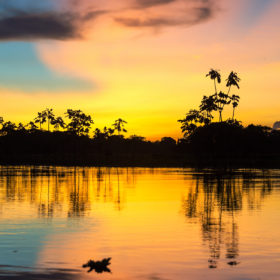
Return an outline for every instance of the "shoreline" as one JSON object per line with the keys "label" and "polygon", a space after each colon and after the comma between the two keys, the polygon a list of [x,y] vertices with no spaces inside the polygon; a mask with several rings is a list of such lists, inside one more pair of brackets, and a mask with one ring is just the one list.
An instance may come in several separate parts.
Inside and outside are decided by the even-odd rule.
{"label": "shoreline", "polygon": [[66,160],[65,159],[57,160],[45,157],[44,159],[11,158],[6,160],[0,159],[0,166],[39,166],[62,167],[117,167],[124,168],[128,167],[137,168],[184,168],[205,169],[209,168],[218,169],[228,169],[249,168],[260,169],[264,168],[275,169],[280,169],[280,157],[272,159],[267,160],[259,159],[253,159],[215,160],[211,159],[195,160],[188,160],[186,159],[178,161],[163,161],[165,162],[154,160],[136,161],[127,159],[122,161],[105,161],[76,159]]}

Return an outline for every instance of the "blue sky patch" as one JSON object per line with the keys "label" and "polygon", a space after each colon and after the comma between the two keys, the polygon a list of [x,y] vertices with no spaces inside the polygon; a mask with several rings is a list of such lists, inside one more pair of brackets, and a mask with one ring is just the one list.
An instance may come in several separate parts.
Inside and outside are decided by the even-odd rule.
{"label": "blue sky patch", "polygon": [[277,0],[248,0],[248,3],[240,16],[239,20],[243,27],[248,28],[252,27],[259,19],[262,15],[264,15],[269,7],[277,2]]}
{"label": "blue sky patch", "polygon": [[45,91],[59,91],[63,90],[80,91],[86,91],[94,88],[92,82],[74,77],[59,74],[54,72],[41,62],[37,54],[35,47],[33,43],[19,42],[2,42],[0,45],[0,87],[4,87],[8,88],[21,90],[26,92]]}

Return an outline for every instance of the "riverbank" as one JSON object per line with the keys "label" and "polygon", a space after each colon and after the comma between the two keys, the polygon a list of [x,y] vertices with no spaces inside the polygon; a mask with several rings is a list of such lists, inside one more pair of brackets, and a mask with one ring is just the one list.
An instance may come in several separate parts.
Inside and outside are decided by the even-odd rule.
{"label": "riverbank", "polygon": [[113,135],[109,137],[102,136],[98,137],[81,136],[67,132],[50,132],[44,131],[22,132],[15,132],[0,136],[0,165],[44,165],[85,166],[124,166],[147,167],[205,167],[240,168],[244,167],[253,168],[280,168],[280,154],[279,150],[280,136],[280,131],[270,131],[265,127],[251,125],[245,128],[225,123],[223,124],[213,124],[197,129],[190,137],[177,140],[169,137],[164,137],[159,141],[149,141],[142,137],[136,136],[125,137],[121,135]]}
{"label": "riverbank", "polygon": [[270,155],[255,155],[254,157],[242,158],[211,158],[206,156],[197,158],[190,154],[174,154],[169,156],[157,154],[151,155],[120,154],[112,155],[85,154],[81,156],[77,156],[73,154],[62,155],[58,154],[23,154],[19,155],[12,154],[0,157],[0,165],[33,165],[37,166],[41,165],[54,166],[81,166],[124,167],[177,167],[181,168],[185,167],[196,168],[280,168],[280,154]]}

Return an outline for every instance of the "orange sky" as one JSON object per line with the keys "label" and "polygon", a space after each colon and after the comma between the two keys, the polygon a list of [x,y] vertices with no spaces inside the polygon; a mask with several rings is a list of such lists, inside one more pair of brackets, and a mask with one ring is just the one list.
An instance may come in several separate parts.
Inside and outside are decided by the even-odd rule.
{"label": "orange sky", "polygon": [[[128,134],[144,135],[149,139],[155,139],[168,135],[176,138],[181,137],[180,126],[177,122],[190,108],[197,108],[203,95],[213,93],[213,82],[204,77],[210,68],[220,69],[224,79],[231,70],[238,72],[242,80],[240,92],[241,100],[236,116],[246,124],[253,122],[271,126],[279,117],[279,97],[280,81],[278,77],[280,69],[279,52],[280,43],[279,30],[279,20],[280,3],[274,0],[202,1],[194,2],[190,0],[156,1],[134,1],[123,0],[118,2],[107,0],[93,4],[85,0],[80,2],[79,13],[85,13],[91,9],[109,11],[88,22],[80,28],[80,35],[66,40],[55,40],[48,38],[30,38],[26,40],[33,45],[37,60],[58,77],[68,77],[87,81],[92,87],[82,87],[68,88],[58,87],[49,91],[48,84],[31,91],[21,85],[13,86],[21,76],[15,74],[10,84],[0,81],[1,102],[0,106],[1,114],[5,120],[20,121],[28,121],[34,118],[37,112],[48,107],[54,108],[55,112],[60,115],[68,108],[79,109],[93,115],[96,127],[109,126],[119,117],[128,121]],[[75,8],[62,0],[62,7],[56,7],[65,10]],[[29,63],[25,62],[26,71],[29,71]],[[207,8],[210,15],[204,15]]]}

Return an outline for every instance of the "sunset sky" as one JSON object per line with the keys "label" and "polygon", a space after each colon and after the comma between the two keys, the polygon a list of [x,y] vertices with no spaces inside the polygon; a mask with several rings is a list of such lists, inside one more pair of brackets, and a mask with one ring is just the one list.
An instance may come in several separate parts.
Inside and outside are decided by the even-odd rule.
{"label": "sunset sky", "polygon": [[220,69],[224,80],[231,70],[238,72],[242,80],[240,91],[241,100],[237,112],[237,118],[242,120],[245,125],[252,122],[270,126],[280,118],[280,38],[279,34],[280,18],[280,0],[274,0],[92,0],[0,0],[0,114],[6,120],[27,122],[35,117],[37,112],[52,107],[57,115],[63,115],[67,108],[80,109],[93,116],[95,122],[94,127],[110,126],[119,116],[127,121],[128,135],[135,134],[145,136],[149,139],[157,139],[164,136],[181,137],[180,126],[177,120],[183,117],[189,109],[198,107],[202,96],[213,93],[213,82],[205,77],[210,68]]}

